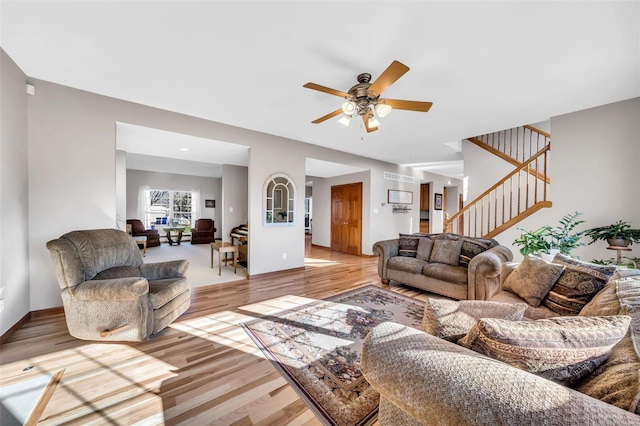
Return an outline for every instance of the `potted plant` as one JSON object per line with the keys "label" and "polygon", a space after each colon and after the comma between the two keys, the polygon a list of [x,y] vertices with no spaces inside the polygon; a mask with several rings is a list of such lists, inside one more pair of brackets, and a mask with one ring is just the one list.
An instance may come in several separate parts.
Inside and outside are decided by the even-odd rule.
{"label": "potted plant", "polygon": [[631,229],[631,225],[627,221],[618,220],[617,222],[609,225],[593,228],[586,231],[585,235],[590,237],[593,240],[588,244],[591,244],[599,240],[606,240],[610,246],[617,247],[626,247],[631,244],[640,242],[640,229]]}
{"label": "potted plant", "polygon": [[559,252],[566,255],[570,255],[570,252],[577,247],[586,245],[580,241],[585,231],[573,231],[578,226],[586,221],[577,219],[583,213],[576,212],[563,216],[556,228],[549,226],[544,226],[534,231],[530,231],[520,228],[524,233],[514,241],[514,245],[523,245],[519,252],[524,256],[531,254],[538,254],[547,260],[552,259],[555,253]]}

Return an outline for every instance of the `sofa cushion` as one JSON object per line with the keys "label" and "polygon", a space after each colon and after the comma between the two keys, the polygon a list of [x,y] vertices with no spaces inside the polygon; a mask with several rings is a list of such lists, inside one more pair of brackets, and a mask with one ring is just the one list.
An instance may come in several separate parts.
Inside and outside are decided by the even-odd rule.
{"label": "sofa cushion", "polygon": [[468,284],[468,269],[461,266],[453,266],[448,264],[434,263],[427,263],[422,270],[422,274],[428,277],[438,279],[440,280],[458,284]]}
{"label": "sofa cushion", "polygon": [[561,317],[532,321],[514,321],[487,318],[478,320],[470,332],[459,341],[461,345],[480,353],[551,380],[567,385],[573,384],[583,377],[591,373],[605,361],[613,346],[621,340],[627,332],[631,318],[625,315],[596,317]]}
{"label": "sofa cushion", "polygon": [[472,300],[455,301],[446,299],[440,299],[428,298],[425,307],[422,325],[425,331],[437,337],[451,341],[456,341],[466,335],[473,327],[478,318],[499,318],[511,320],[521,320],[528,305],[524,303],[515,304]]}
{"label": "sofa cushion", "polygon": [[461,239],[457,240],[450,240],[438,239],[434,241],[432,252],[431,250],[430,262],[439,263],[457,266],[459,265],[459,258],[461,251],[463,242]]}
{"label": "sofa cushion", "polygon": [[399,256],[411,257],[415,258],[416,257],[419,240],[419,237],[411,235],[404,234],[400,234],[399,239]]}
{"label": "sofa cushion", "polygon": [[538,307],[546,295],[565,269],[564,265],[552,264],[532,255],[528,255],[524,259],[522,263],[507,277],[503,285],[503,288],[516,294],[526,301],[530,305],[534,307]]}
{"label": "sofa cushion", "polygon": [[616,270],[616,266],[610,265],[600,265],[575,259],[562,254],[557,254],[553,260],[553,264],[561,265],[565,267],[564,271],[547,294],[543,302],[545,306],[561,315],[577,315],[586,304],[590,301],[592,297],[602,289]]}
{"label": "sofa cushion", "polygon": [[433,246],[433,240],[429,238],[424,237],[420,237],[418,245],[416,258],[421,259],[419,260],[429,261]]}
{"label": "sofa cushion", "polygon": [[[525,303],[527,307],[524,314],[524,318],[534,320],[560,316],[543,305],[535,307]],[[489,299],[492,301],[504,303],[523,303],[524,300],[512,292],[505,290],[501,290]]]}
{"label": "sofa cushion", "polygon": [[622,279],[610,281],[580,312],[580,316],[601,312],[606,315],[613,314],[623,314],[631,316],[632,320],[627,334],[622,341],[613,347],[610,354],[605,363],[578,384],[575,389],[580,392],[623,409],[627,410],[640,415],[640,276],[630,276]]}
{"label": "sofa cushion", "polygon": [[424,267],[428,263],[424,261],[416,258],[402,256],[395,256],[388,261],[387,268],[406,272],[416,274],[421,274]]}

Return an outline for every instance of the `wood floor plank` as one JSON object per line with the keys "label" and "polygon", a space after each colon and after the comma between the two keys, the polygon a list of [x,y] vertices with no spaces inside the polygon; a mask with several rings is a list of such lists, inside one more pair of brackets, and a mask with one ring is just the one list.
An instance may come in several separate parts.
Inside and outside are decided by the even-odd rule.
{"label": "wood floor plank", "polygon": [[29,375],[65,371],[40,419],[41,425],[75,425],[98,424],[127,425],[187,424],[252,425],[321,425],[319,421],[261,352],[241,327],[240,323],[264,317],[348,290],[372,284],[424,301],[429,294],[405,286],[383,286],[377,274],[377,258],[352,256],[311,245],[306,255],[306,269],[274,273],[253,278],[194,289],[190,308],[178,320],[146,342],[134,343],[113,343],[80,341],[68,335],[64,315],[55,311],[34,316],[0,347],[0,386],[23,380]]}

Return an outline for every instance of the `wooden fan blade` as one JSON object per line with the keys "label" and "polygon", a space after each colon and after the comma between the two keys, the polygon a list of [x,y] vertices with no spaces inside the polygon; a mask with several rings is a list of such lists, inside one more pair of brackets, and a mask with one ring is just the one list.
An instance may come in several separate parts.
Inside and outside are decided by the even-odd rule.
{"label": "wooden fan blade", "polygon": [[343,112],[342,109],[338,109],[328,114],[313,121],[311,122],[314,124],[318,124],[323,122],[340,114]]}
{"label": "wooden fan blade", "polygon": [[397,61],[393,61],[389,67],[381,74],[369,88],[369,91],[373,92],[378,96],[387,88],[409,71],[409,67]]}
{"label": "wooden fan blade", "polygon": [[362,116],[367,133],[368,133],[379,130],[378,129],[378,127],[369,127],[368,122],[370,115],[372,115],[372,113],[370,111],[369,113]]}
{"label": "wooden fan blade", "polygon": [[411,101],[407,100],[383,99],[381,102],[391,106],[394,109],[424,112],[430,111],[429,110],[433,104],[432,102]]}
{"label": "wooden fan blade", "polygon": [[313,83],[310,82],[306,84],[303,87],[319,91],[326,93],[344,98],[345,98],[349,95],[348,94],[343,92]]}

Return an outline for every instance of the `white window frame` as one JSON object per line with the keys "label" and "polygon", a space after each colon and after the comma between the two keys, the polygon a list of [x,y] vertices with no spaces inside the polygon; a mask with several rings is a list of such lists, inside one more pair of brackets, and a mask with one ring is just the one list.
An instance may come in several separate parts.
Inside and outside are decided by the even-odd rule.
{"label": "white window frame", "polygon": [[[145,227],[149,228],[153,225],[160,225],[155,222],[157,217],[167,217],[167,223],[159,226],[170,226],[171,219],[175,219],[177,214],[182,214],[187,213],[189,216],[189,225],[183,225],[192,227],[195,226],[193,219],[192,203],[189,204],[189,212],[180,212],[174,210],[175,206],[174,205],[175,193],[187,193],[191,195],[191,199],[193,199],[193,191],[189,190],[158,188],[151,188],[149,194],[149,199],[145,201]],[[167,192],[169,196],[167,210],[159,212],[151,210],[153,206],[151,206],[151,192]]]}

